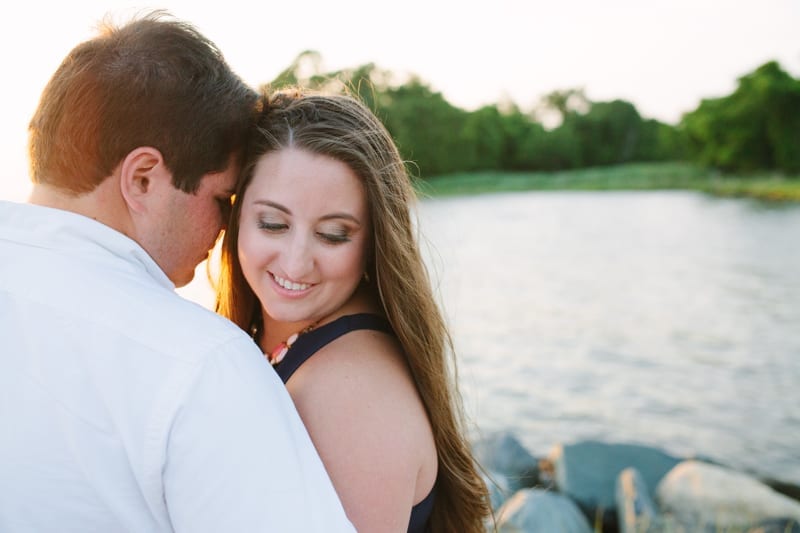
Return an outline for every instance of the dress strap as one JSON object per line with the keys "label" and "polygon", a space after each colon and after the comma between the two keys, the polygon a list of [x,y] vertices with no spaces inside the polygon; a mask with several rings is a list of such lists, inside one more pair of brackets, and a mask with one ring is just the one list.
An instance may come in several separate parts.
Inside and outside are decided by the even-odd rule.
{"label": "dress strap", "polygon": [[386,319],[378,315],[366,313],[346,315],[298,337],[287,353],[282,362],[273,367],[285,384],[296,370],[308,359],[324,346],[343,335],[351,331],[365,329],[381,331],[393,335],[392,327]]}

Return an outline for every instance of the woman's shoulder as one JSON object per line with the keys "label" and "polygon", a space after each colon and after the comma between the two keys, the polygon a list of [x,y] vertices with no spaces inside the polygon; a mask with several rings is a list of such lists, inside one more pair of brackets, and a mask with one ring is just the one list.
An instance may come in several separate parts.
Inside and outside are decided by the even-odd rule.
{"label": "woman's shoulder", "polygon": [[[384,320],[375,315],[348,315],[340,318],[340,322],[354,322],[358,319],[367,319],[374,323],[374,327],[360,327],[352,329],[348,327],[336,338],[321,348],[315,356],[309,359],[298,372],[312,378],[326,381],[344,379],[350,386],[357,384],[364,388],[373,388],[392,384],[413,383],[402,347],[392,332],[379,327]],[[368,380],[362,383],[361,379]]]}
{"label": "woman's shoulder", "polygon": [[[401,347],[394,335],[372,329],[357,329],[348,332],[325,346],[299,369],[287,384],[303,419],[349,514],[354,512],[355,522],[370,524],[369,517],[362,522],[365,514],[389,515],[397,512],[397,506],[409,505],[399,513],[407,517],[410,506],[429,493],[436,476],[436,450],[429,421]],[[383,479],[380,488],[375,486],[374,479]]]}
{"label": "woman's shoulder", "polygon": [[338,409],[356,410],[365,405],[392,413],[410,423],[425,413],[402,347],[390,328],[380,328],[376,326],[384,323],[381,317],[366,313],[351,313],[338,317],[338,323],[354,323],[354,317],[367,317],[375,319],[374,327],[341,327],[338,337],[323,346],[297,370],[287,384],[295,401],[308,409],[323,411]]}

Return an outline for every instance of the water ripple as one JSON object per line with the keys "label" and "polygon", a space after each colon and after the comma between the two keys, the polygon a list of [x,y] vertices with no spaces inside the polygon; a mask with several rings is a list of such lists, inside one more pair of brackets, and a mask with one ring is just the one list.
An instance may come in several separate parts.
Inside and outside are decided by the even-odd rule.
{"label": "water ripple", "polygon": [[460,365],[460,381],[468,412],[480,430],[513,429],[534,453],[545,454],[555,442],[592,438],[650,444],[682,456],[705,456],[764,475],[800,484],[800,337],[797,333],[800,320],[800,207],[774,209],[743,200],[720,200],[689,192],[651,193],[528,193],[428,200],[420,205],[420,229],[430,245],[427,254],[455,339]]}

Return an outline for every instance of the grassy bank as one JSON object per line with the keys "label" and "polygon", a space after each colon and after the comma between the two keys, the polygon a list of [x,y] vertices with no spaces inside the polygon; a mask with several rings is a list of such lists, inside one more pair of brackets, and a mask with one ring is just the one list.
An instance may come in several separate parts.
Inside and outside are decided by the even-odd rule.
{"label": "grassy bank", "polygon": [[766,174],[743,177],[719,175],[688,163],[669,162],[665,163],[642,163],[554,172],[482,172],[454,174],[434,177],[424,180],[417,180],[416,185],[422,196],[462,195],[514,191],[580,190],[601,191],[624,190],[695,190],[723,196],[747,197],[778,201],[800,201],[800,175],[789,178]]}

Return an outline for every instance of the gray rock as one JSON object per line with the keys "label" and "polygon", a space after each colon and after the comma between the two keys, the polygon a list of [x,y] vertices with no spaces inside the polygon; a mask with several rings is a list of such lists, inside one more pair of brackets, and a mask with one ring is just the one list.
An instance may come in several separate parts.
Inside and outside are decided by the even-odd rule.
{"label": "gray rock", "polygon": [[561,494],[541,489],[529,488],[516,492],[498,511],[497,519],[498,533],[533,533],[548,532],[561,533],[593,533],[585,516],[571,499]]}
{"label": "gray rock", "polygon": [[539,460],[530,454],[519,441],[512,432],[504,431],[491,434],[473,444],[473,450],[477,460],[485,469],[503,475],[507,479],[509,488],[512,493],[521,488],[532,487],[537,485],[539,481]]}
{"label": "gray rock", "polygon": [[753,477],[726,467],[688,459],[677,465],[656,486],[656,500],[662,511],[676,516],[681,523],[694,523],[713,526],[718,529],[734,529],[743,530],[774,519],[790,519],[800,522],[800,503],[772,489],[764,483]]}
{"label": "gray rock", "polygon": [[508,480],[505,475],[492,471],[488,471],[482,474],[483,479],[487,486],[489,492],[492,509],[496,511],[513,493]]}
{"label": "gray rock", "polygon": [[573,498],[587,516],[601,516],[604,529],[612,530],[618,528],[616,509],[615,489],[618,475],[626,468],[633,467],[640,473],[644,486],[648,488],[648,497],[653,498],[653,489],[667,472],[681,461],[656,448],[633,444],[613,444],[594,441],[583,441],[578,443],[556,446],[549,456],[554,468],[555,483],[559,490]]}
{"label": "gray rock", "polygon": [[658,509],[650,497],[648,489],[638,470],[632,467],[628,467],[619,474],[616,485],[616,499],[617,519],[619,526],[619,533],[642,533],[654,531],[660,531],[656,524],[658,520]]}
{"label": "gray rock", "polygon": [[797,501],[800,501],[800,485],[784,481],[771,478],[765,478],[760,480],[773,489]]}
{"label": "gray rock", "polygon": [[800,522],[789,519],[772,519],[770,520],[766,520],[747,530],[747,533],[800,533]]}

